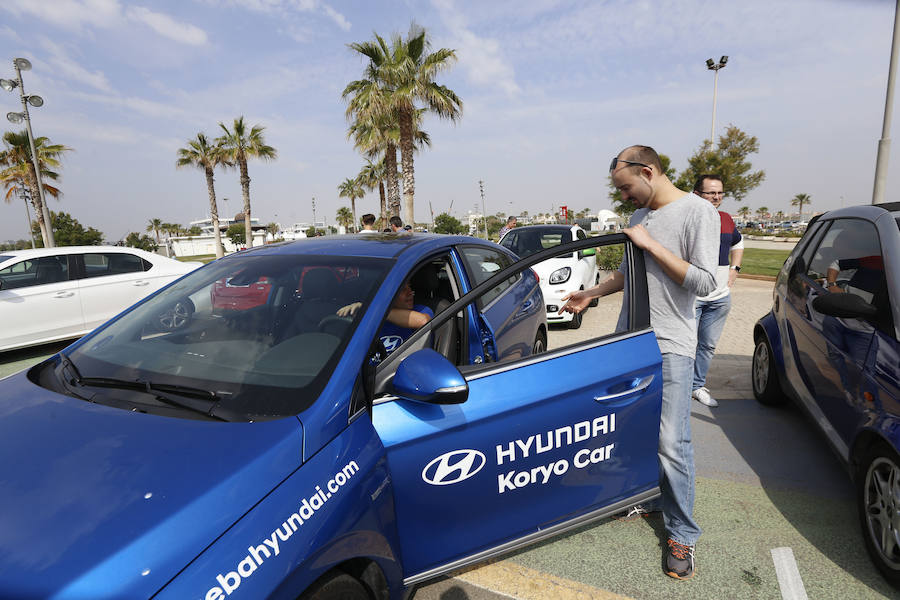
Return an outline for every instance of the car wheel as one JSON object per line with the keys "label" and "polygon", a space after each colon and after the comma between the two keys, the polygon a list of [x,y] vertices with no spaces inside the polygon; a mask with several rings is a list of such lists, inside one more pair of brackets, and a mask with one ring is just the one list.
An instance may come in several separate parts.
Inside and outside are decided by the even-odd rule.
{"label": "car wheel", "polygon": [[860,466],[857,478],[857,501],[860,524],[870,557],[886,579],[894,585],[900,584],[900,521],[897,517],[900,512],[900,458],[894,450],[884,443],[878,443],[867,451],[860,462]]}
{"label": "car wheel", "polygon": [[174,306],[159,316],[158,321],[163,330],[168,331],[180,329],[189,323],[195,309],[193,303],[190,299],[186,299],[176,302]]}
{"label": "car wheel", "polygon": [[547,343],[546,334],[541,330],[539,330],[535,338],[532,350],[532,355],[540,354],[546,351],[547,347]]}
{"label": "car wheel", "polygon": [[571,320],[568,325],[570,329],[579,329],[582,324],[584,311],[576,313],[574,312]]}
{"label": "car wheel", "polygon": [[364,585],[349,574],[338,572],[324,576],[303,593],[298,600],[370,600],[370,596]]}
{"label": "car wheel", "polygon": [[752,360],[751,376],[753,391],[756,400],[762,404],[772,406],[783,405],[787,400],[780,386],[775,368],[774,356],[770,345],[765,335],[761,335],[757,341]]}

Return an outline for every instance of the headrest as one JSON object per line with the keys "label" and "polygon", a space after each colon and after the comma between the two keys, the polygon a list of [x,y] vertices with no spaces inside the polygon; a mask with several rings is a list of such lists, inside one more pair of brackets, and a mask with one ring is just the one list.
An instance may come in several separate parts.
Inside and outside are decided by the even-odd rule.
{"label": "headrest", "polygon": [[410,279],[410,283],[414,290],[420,293],[427,293],[437,290],[440,284],[435,265],[427,264],[418,270]]}

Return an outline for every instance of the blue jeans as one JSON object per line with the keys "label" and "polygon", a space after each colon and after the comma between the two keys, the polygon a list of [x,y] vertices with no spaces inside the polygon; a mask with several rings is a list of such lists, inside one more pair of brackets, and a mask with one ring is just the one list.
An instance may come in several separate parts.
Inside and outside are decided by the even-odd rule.
{"label": "blue jeans", "polygon": [[692,391],[704,387],[710,363],[715,351],[716,344],[721,334],[731,307],[731,297],[730,293],[723,298],[710,301],[695,301],[695,311],[697,326],[697,345],[693,373]]}
{"label": "blue jeans", "polygon": [[685,545],[694,546],[702,531],[693,518],[693,509],[695,494],[695,471],[691,435],[690,416],[692,403],[690,381],[694,360],[690,357],[665,352],[662,356],[663,391],[658,454],[660,466],[661,507],[666,531],[673,540]]}

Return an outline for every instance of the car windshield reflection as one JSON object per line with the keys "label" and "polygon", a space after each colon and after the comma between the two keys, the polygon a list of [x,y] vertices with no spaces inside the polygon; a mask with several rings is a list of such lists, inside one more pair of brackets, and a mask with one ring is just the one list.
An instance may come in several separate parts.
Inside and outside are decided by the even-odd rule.
{"label": "car windshield reflection", "polygon": [[340,308],[356,300],[369,304],[390,263],[384,260],[337,257],[277,255],[218,261],[188,276],[85,340],[68,356],[86,380],[103,378],[205,389],[219,397],[222,410],[254,420],[297,414],[310,405],[321,391],[363,313],[343,317],[336,314]]}

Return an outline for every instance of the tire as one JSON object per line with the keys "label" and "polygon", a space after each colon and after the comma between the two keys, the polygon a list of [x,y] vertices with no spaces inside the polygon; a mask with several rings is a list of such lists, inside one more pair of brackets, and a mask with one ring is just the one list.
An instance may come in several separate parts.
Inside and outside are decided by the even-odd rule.
{"label": "tire", "polygon": [[539,330],[535,338],[533,345],[532,351],[532,355],[541,354],[547,350],[547,342],[546,335],[543,331]]}
{"label": "tire", "polygon": [[370,595],[362,583],[350,575],[342,572],[336,572],[329,575],[327,574],[318,580],[307,590],[302,594],[298,600],[370,600]]}
{"label": "tire", "polygon": [[781,388],[775,366],[773,351],[764,333],[757,340],[752,359],[751,378],[754,396],[759,403],[769,406],[779,406],[785,404],[788,399]]}
{"label": "tire", "polygon": [[582,324],[584,311],[578,313],[573,313],[572,320],[568,324],[568,328],[574,330],[580,328]]}
{"label": "tire", "polygon": [[[592,307],[597,307],[599,304],[599,297],[598,297],[591,300],[589,306]],[[600,274],[596,273],[594,280],[594,284],[593,285],[595,286],[599,284]]]}
{"label": "tire", "polygon": [[900,495],[897,491],[900,486],[900,456],[885,443],[879,442],[869,449],[862,458],[856,480],[858,513],[862,532],[869,555],[875,565],[885,578],[894,586],[900,586],[900,527],[894,517],[900,509]]}

